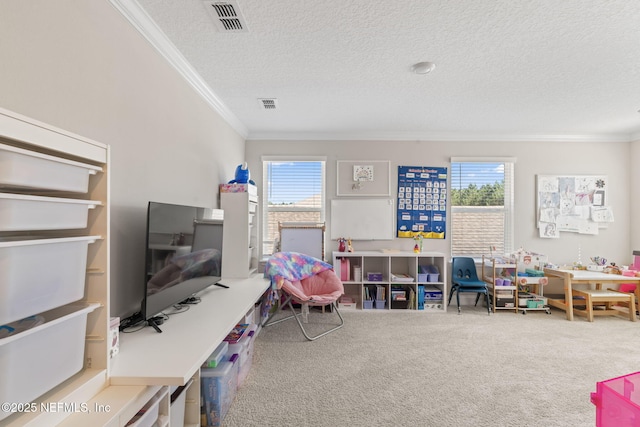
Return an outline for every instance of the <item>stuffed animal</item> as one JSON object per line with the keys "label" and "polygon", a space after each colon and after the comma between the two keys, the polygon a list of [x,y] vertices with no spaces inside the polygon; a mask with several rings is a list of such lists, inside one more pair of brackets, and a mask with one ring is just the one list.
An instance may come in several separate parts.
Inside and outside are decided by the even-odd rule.
{"label": "stuffed animal", "polygon": [[229,181],[229,184],[240,183],[244,184],[249,183],[255,185],[254,181],[250,179],[250,171],[246,162],[237,166],[235,172],[235,179]]}

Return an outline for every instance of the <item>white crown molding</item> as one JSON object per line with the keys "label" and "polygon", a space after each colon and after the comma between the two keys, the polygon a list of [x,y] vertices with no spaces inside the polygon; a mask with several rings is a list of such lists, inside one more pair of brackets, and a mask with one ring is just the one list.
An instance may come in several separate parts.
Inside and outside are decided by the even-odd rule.
{"label": "white crown molding", "polygon": [[[264,140],[287,140],[310,141],[414,141],[437,142],[457,141],[462,142],[584,142],[629,142],[633,140],[632,135],[610,134],[587,134],[583,135],[575,134],[495,134],[469,133],[439,133],[417,132],[339,133],[315,133],[258,132],[249,134],[247,140],[253,141]],[[640,138],[640,134],[634,136]]]}
{"label": "white crown molding", "polygon": [[246,127],[226,106],[211,89],[189,63],[141,6],[134,0],[110,0],[110,2],[151,44],[211,106],[239,135],[246,139],[249,131]]}

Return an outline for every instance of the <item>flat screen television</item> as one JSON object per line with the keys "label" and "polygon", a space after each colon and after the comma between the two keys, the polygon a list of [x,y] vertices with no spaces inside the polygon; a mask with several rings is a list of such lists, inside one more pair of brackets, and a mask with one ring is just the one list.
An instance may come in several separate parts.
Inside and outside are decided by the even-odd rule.
{"label": "flat screen television", "polygon": [[144,292],[140,316],[160,333],[158,315],[164,310],[179,303],[189,301],[195,294],[211,285],[225,286],[219,283],[222,276],[223,227],[224,221],[223,210],[149,201],[147,211]]}

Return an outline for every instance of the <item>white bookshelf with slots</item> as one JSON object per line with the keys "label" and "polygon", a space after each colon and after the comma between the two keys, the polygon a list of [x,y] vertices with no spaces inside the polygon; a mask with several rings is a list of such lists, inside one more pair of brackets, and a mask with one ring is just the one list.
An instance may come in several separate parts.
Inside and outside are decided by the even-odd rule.
{"label": "white bookshelf with slots", "polygon": [[[259,224],[257,187],[250,184],[221,184],[220,189],[220,205],[224,212],[224,235],[223,242],[224,254],[222,270],[227,278],[248,278],[258,270],[258,234]],[[247,190],[240,192],[228,192],[224,190],[238,189],[239,186]]]}
{"label": "white bookshelf with slots", "polygon": [[358,310],[414,310],[418,312],[446,312],[447,285],[445,259],[444,253],[435,252],[393,252],[371,251],[341,252],[334,251],[333,256],[334,269],[343,282],[346,300],[354,303],[341,305]]}

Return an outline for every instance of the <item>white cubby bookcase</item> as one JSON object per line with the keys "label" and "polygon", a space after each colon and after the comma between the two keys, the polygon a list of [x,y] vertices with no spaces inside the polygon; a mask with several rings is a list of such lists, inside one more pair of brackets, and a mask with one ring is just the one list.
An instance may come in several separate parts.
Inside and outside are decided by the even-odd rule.
{"label": "white cubby bookcase", "polygon": [[[342,279],[346,295],[355,302],[355,309],[414,310],[418,312],[446,312],[447,284],[445,254],[437,252],[394,252],[372,251],[340,252],[335,251],[333,255],[333,263],[336,273]],[[425,292],[426,298],[423,306],[418,304],[420,292]]]}

